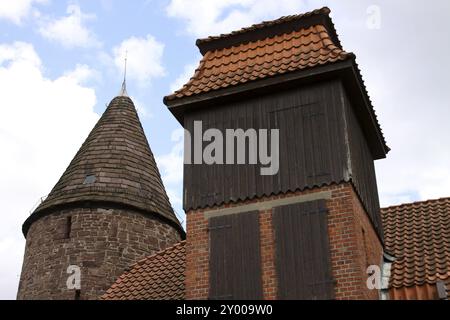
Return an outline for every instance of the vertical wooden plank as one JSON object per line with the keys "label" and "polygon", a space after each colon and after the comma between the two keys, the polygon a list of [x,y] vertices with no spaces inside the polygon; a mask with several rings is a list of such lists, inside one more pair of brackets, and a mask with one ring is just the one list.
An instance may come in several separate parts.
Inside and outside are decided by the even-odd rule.
{"label": "vertical wooden plank", "polygon": [[[187,198],[192,196],[192,184],[195,182],[191,175],[192,171],[192,166],[185,163],[183,165],[183,197],[182,201],[183,205],[183,208],[186,212],[193,202],[191,198]],[[192,122],[189,115],[186,115],[184,119],[185,137],[184,135],[185,144],[186,146],[186,140],[190,138],[186,133],[187,132],[192,133],[192,127],[191,129]],[[192,155],[192,137],[191,139],[191,157]],[[186,152],[186,150],[183,151]]]}
{"label": "vertical wooden plank", "polygon": [[341,85],[342,94],[344,102],[343,108],[348,126],[349,147],[351,155],[352,177],[352,181],[355,186],[357,192],[361,199],[362,203],[365,208],[374,227],[381,238],[383,238],[383,234],[376,178],[374,161],[362,129],[357,119],[352,106],[346,95],[343,87]]}
{"label": "vertical wooden plank", "polygon": [[334,288],[331,270],[331,262],[327,226],[327,214],[324,200],[307,202],[274,208],[274,223],[276,243],[276,261],[278,280],[278,293],[280,299],[332,299],[334,295]]}
{"label": "vertical wooden plank", "polygon": [[293,279],[290,275],[288,280],[296,284],[292,291],[287,293],[287,297],[293,297],[304,296],[307,288],[304,281],[308,278],[309,270],[303,267],[307,264],[304,258],[307,256],[297,254],[300,249],[303,252],[307,252],[308,248],[308,244],[305,240],[306,233],[305,232],[305,225],[301,224],[301,220],[299,215],[295,214],[296,212],[295,207],[290,206],[286,208],[288,214],[285,223],[289,224],[290,232],[287,234],[297,234],[299,239],[298,243],[293,243],[285,242],[285,247],[291,247],[290,254],[294,263],[291,266],[289,261],[286,265],[286,272],[290,273],[292,267],[292,270],[296,270],[297,274]]}
{"label": "vertical wooden plank", "polygon": [[228,202],[231,200],[234,181],[230,178],[233,174],[231,165],[226,164],[226,129],[227,129],[231,126],[230,123],[231,116],[232,116],[230,112],[226,112],[224,111],[223,121],[220,127],[224,135],[224,148],[223,152],[224,158],[224,163],[223,167],[224,177],[223,184],[224,182],[223,190],[224,188],[224,201]]}
{"label": "vertical wooden plank", "polygon": [[262,299],[262,280],[260,248],[259,215],[257,211],[211,218],[209,223],[210,241],[210,299]]}
{"label": "vertical wooden plank", "polygon": [[[330,91],[332,86],[336,86],[335,82],[327,82],[278,92],[207,107],[185,114],[185,126],[192,129],[194,119],[204,119],[204,128],[217,127],[225,134],[225,129],[236,129],[240,127],[245,130],[249,128],[280,129],[280,161],[279,174],[272,176],[260,176],[260,165],[219,165],[209,166],[189,165],[185,166],[185,178],[184,182],[186,197],[184,206],[186,210],[232,202],[241,199],[251,198],[255,195],[259,196],[284,193],[289,190],[298,190],[324,183],[338,182],[342,181],[346,163],[342,163],[344,148],[333,145],[344,145],[343,136],[333,134],[336,128],[342,128],[343,117],[336,118],[332,110],[337,104]],[[316,177],[317,173],[328,173],[328,177]],[[304,120],[305,114],[310,118]],[[307,180],[306,175],[312,175]]]}
{"label": "vertical wooden plank", "polygon": [[303,135],[302,133],[303,141],[303,152],[305,156],[305,185],[313,185],[315,181],[311,178],[314,176],[314,165],[313,144],[312,146],[313,140],[312,136],[313,134],[313,130],[312,125],[310,119],[310,113],[309,108],[303,108],[302,111],[302,120]]}
{"label": "vertical wooden plank", "polygon": [[225,279],[229,278],[230,273],[227,267],[228,255],[226,242],[230,237],[232,224],[228,216],[213,218],[209,220],[210,243],[210,297],[213,299],[227,299],[232,293]]}

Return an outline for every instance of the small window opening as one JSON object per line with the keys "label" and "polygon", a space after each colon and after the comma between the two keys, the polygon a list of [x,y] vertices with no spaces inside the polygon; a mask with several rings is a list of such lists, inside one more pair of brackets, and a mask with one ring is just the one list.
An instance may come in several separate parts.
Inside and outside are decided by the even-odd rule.
{"label": "small window opening", "polygon": [[81,291],[82,290],[79,289],[75,290],[75,295],[74,299],[77,300],[81,300]]}
{"label": "small window opening", "polygon": [[84,182],[82,183],[86,185],[87,184],[91,184],[95,183],[96,179],[95,175],[87,175],[85,178]]}
{"label": "small window opening", "polygon": [[71,234],[72,223],[72,219],[71,216],[69,216],[66,218],[66,222],[64,236],[65,239],[69,239]]}

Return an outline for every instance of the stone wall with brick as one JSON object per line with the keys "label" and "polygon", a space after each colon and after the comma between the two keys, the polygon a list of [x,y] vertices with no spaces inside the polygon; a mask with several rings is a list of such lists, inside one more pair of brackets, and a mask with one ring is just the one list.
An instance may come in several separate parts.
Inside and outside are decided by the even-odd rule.
{"label": "stone wall with brick", "polygon": [[[208,216],[225,209],[242,207],[242,212],[249,211],[248,206],[292,197],[305,196],[326,191],[332,195],[326,200],[328,211],[328,226],[333,276],[336,281],[335,290],[335,299],[379,299],[379,294],[377,290],[369,290],[366,285],[367,276],[366,269],[368,265],[380,265],[382,260],[382,244],[375,231],[351,183],[335,185],[282,195],[244,201],[225,206],[191,211],[187,212],[186,267],[186,299],[207,299],[209,287],[209,253]],[[276,273],[274,232],[272,224],[272,208],[262,205],[265,209],[259,211],[261,257],[262,269],[262,280],[264,299],[277,299],[277,277]]]}
{"label": "stone wall with brick", "polygon": [[75,299],[75,290],[68,290],[66,283],[69,276],[67,269],[69,265],[79,266],[81,270],[81,280],[80,299],[98,299],[123,272],[128,267],[135,262],[145,257],[172,245],[181,240],[180,234],[175,228],[156,217],[128,210],[116,209],[85,208],[81,209],[68,209],[42,217],[33,223],[28,231],[23,266],[17,299]]}

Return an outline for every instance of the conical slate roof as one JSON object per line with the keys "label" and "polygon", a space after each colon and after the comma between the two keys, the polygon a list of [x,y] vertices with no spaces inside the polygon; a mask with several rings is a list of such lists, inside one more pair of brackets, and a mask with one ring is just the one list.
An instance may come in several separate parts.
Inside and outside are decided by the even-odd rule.
{"label": "conical slate roof", "polygon": [[37,208],[24,224],[23,229],[25,235],[31,223],[41,215],[58,208],[79,203],[108,203],[121,206],[132,207],[150,214],[155,213],[171,221],[181,228],[172,208],[162,182],[161,177],[132,100],[126,96],[119,96],[114,98],[79,150],[58,182],[45,200]]}

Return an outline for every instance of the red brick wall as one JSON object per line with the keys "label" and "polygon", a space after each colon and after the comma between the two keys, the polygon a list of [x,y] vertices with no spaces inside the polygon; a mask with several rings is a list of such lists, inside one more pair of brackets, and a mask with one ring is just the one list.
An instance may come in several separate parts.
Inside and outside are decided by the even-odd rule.
{"label": "red brick wall", "polygon": [[272,300],[276,299],[277,291],[276,265],[275,264],[274,231],[272,223],[272,210],[270,209],[264,211],[260,211],[260,238],[261,252],[262,274],[263,295],[265,300]]}
{"label": "red brick wall", "polygon": [[202,210],[192,211],[187,214],[186,227],[186,273],[185,277],[186,299],[208,299],[209,279],[209,252],[208,223],[207,219],[205,218]]}
{"label": "red brick wall", "polygon": [[[87,208],[66,210],[43,217],[33,223],[28,231],[24,258],[17,299],[75,299],[75,290],[68,290],[66,283],[69,276],[66,269],[70,265],[78,265],[81,269],[81,299],[98,299],[123,272],[131,264],[149,255],[172,245],[180,240],[180,235],[174,228],[154,217],[142,215],[138,213],[116,209],[91,209]],[[72,225],[69,239],[65,237],[62,231],[69,215],[71,217]]]}
{"label": "red brick wall", "polygon": [[367,277],[366,270],[368,265],[380,265],[382,260],[382,245],[374,230],[366,213],[353,188],[350,184],[342,184],[333,190],[331,200],[327,201],[327,206],[329,210],[328,220],[328,227],[332,261],[333,276],[337,282],[335,289],[337,299],[379,299],[379,294],[378,290],[369,290],[366,285]]}
{"label": "red brick wall", "polygon": [[[257,202],[261,202],[331,190],[331,199],[327,199],[328,215],[328,226],[333,274],[336,281],[335,292],[336,299],[378,299],[378,290],[368,290],[366,284],[366,267],[371,264],[380,265],[382,257],[382,246],[351,184],[345,183],[341,184],[283,195],[242,202],[217,208],[204,210],[194,210],[187,212],[186,275],[186,299],[208,299],[209,278],[208,263],[209,250],[206,212],[224,208],[241,206]],[[265,299],[277,299],[277,281],[275,264],[274,239],[274,233],[272,225],[272,209],[260,211],[260,233],[263,293]]]}

